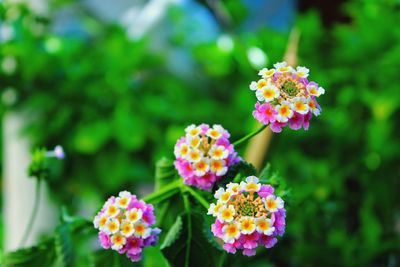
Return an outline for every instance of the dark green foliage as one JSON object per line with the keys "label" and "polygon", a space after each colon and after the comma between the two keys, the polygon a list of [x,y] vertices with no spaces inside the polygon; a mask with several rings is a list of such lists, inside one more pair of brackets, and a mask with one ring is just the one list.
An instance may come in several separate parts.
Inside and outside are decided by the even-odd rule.
{"label": "dark green foliage", "polygon": [[42,242],[36,246],[24,249],[20,249],[20,250],[3,255],[1,262],[2,266],[22,266],[26,267],[30,266],[34,267],[35,266],[52,266],[56,257],[56,253],[54,247],[54,239],[49,239]]}
{"label": "dark green foliage", "polygon": [[[176,225],[181,223],[182,229],[179,231],[175,231],[177,227],[171,227],[168,236],[170,233],[174,236],[175,242],[167,242],[162,245],[161,250],[172,266],[216,266],[217,256],[216,249],[210,245],[203,233],[203,228],[202,221],[204,220],[203,215],[193,211],[190,215],[186,213],[182,215],[182,219],[178,216]],[[188,220],[192,220],[192,224],[191,230],[188,226]],[[171,238],[167,241],[173,240]],[[190,245],[189,251],[187,250]]]}

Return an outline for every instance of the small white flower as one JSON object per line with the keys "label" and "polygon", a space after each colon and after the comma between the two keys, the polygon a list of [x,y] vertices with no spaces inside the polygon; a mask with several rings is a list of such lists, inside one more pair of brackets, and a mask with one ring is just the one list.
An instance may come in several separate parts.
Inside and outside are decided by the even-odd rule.
{"label": "small white flower", "polygon": [[220,197],[217,202],[219,203],[223,203],[224,204],[228,203],[232,196],[233,195],[231,191],[224,191],[220,196]]}
{"label": "small white flower", "polygon": [[193,124],[189,126],[185,129],[185,131],[188,137],[189,136],[193,136],[191,137],[197,136],[201,134],[201,129],[200,127]]}
{"label": "small white flower", "polygon": [[217,199],[219,199],[224,192],[225,194],[225,189],[221,187],[222,188],[220,188],[214,193],[214,197]]}
{"label": "small white flower", "polygon": [[123,236],[119,234],[116,234],[111,237],[112,247],[113,250],[117,250],[117,251],[122,248],[123,244],[124,246],[126,242],[126,238]]}
{"label": "small white flower", "polygon": [[117,219],[113,219],[109,220],[105,227],[104,231],[108,234],[114,234],[118,232],[119,231],[120,223]]}
{"label": "small white flower", "polygon": [[286,122],[293,116],[293,112],[290,107],[290,103],[283,101],[281,105],[277,105],[276,108],[276,109],[278,113],[276,116],[277,121],[280,122]]}
{"label": "small white flower", "polygon": [[240,183],[240,187],[241,191],[253,192],[257,192],[261,189],[261,185],[258,178],[254,176],[250,176],[246,178],[246,182],[243,181]]}
{"label": "small white flower", "polygon": [[251,234],[256,230],[256,226],[253,218],[251,217],[246,217],[248,216],[242,218],[240,222],[241,233],[246,234]]}
{"label": "small white flower", "polygon": [[202,158],[202,159],[195,163],[194,166],[194,174],[197,176],[202,176],[206,174],[210,168],[209,161],[208,159],[204,158]]}
{"label": "small white flower", "polygon": [[259,182],[259,178],[258,178],[255,176],[250,176],[246,178],[246,182],[249,183],[257,183]]}
{"label": "small white flower", "polygon": [[319,116],[321,112],[320,110],[317,106],[314,100],[310,97],[307,100],[307,104],[309,108],[315,116]]}
{"label": "small white flower", "polygon": [[299,113],[299,114],[303,114],[303,115],[308,113],[309,111],[309,107],[307,101],[308,100],[304,97],[295,97],[294,99],[293,97],[293,102],[292,106],[293,110]]}
{"label": "small white flower", "polygon": [[238,194],[240,192],[240,188],[241,189],[239,184],[237,183],[236,183],[231,182],[227,184],[227,191],[229,191],[234,195]]}
{"label": "small white flower", "polygon": [[258,75],[262,76],[265,79],[272,77],[275,73],[276,70],[273,68],[270,69],[264,68],[258,72]]}
{"label": "small white flower", "polygon": [[311,84],[308,84],[306,88],[308,93],[309,93],[309,95],[318,97],[323,94],[325,93],[325,89],[321,87],[318,87],[318,85],[314,83],[309,83]]}
{"label": "small white flower", "polygon": [[186,141],[188,145],[192,148],[197,148],[199,147],[201,142],[201,138],[197,136],[188,136]]}
{"label": "small white flower", "polygon": [[255,219],[256,228],[257,232],[261,233],[265,235],[269,236],[273,234],[275,230],[275,227],[272,226],[272,223],[270,219],[266,219],[266,218],[261,217]]}
{"label": "small white flower", "polygon": [[256,96],[259,101],[261,101],[270,102],[279,97],[280,93],[279,89],[274,85],[271,84],[256,91]]}
{"label": "small white flower", "polygon": [[240,224],[236,222],[226,225],[222,228],[222,232],[224,233],[223,238],[222,238],[225,243],[227,243],[231,244],[235,242],[235,240],[239,238],[240,236]]}
{"label": "small white flower", "polygon": [[176,158],[186,158],[189,152],[189,148],[188,144],[184,143],[180,143],[182,144],[175,146],[174,151],[174,155],[175,153]]}
{"label": "small white flower", "polygon": [[195,163],[200,161],[201,159],[202,161],[202,154],[200,150],[198,149],[193,149],[189,151],[187,156],[186,159],[190,162]]}
{"label": "small white flower", "polygon": [[225,161],[221,160],[211,160],[210,167],[211,171],[215,173],[218,176],[222,176],[226,174],[228,170],[228,169],[225,165]]}
{"label": "small white flower", "polygon": [[150,236],[151,234],[151,228],[149,228],[143,223],[137,223],[135,224],[134,225],[134,234],[135,236],[140,237],[144,239]]}
{"label": "small white flower", "polygon": [[224,206],[222,203],[218,203],[216,204],[212,203],[209,208],[207,214],[209,215],[213,215],[211,216],[217,217],[218,214],[220,209]]}
{"label": "small white flower", "polygon": [[133,233],[134,232],[134,228],[132,223],[126,220],[124,220],[121,224],[120,228],[121,230],[121,234],[126,237],[130,237]]}
{"label": "small white flower", "polygon": [[208,153],[211,157],[212,159],[217,160],[221,160],[225,159],[229,156],[229,152],[224,146],[220,146],[214,145],[209,151]]}
{"label": "small white flower", "polygon": [[275,64],[274,65],[274,66],[276,70],[276,72],[280,73],[284,73],[293,72],[293,68],[289,66],[288,66],[286,62],[279,62]]}
{"label": "small white flower", "polygon": [[213,125],[213,128],[208,129],[207,133],[205,134],[212,139],[218,140],[216,139],[218,139],[222,136],[224,129],[219,125]]}
{"label": "small white flower", "polygon": [[295,73],[298,77],[303,78],[307,78],[309,75],[309,69],[305,67],[298,66],[296,69],[296,72]]}
{"label": "small white flower", "polygon": [[109,219],[106,215],[102,214],[102,215],[99,216],[99,215],[95,217],[94,222],[94,227],[97,229],[103,230],[105,228],[109,221]]}
{"label": "small white flower", "polygon": [[284,202],[280,197],[276,197],[272,195],[270,195],[263,199],[264,205],[265,203],[265,208],[270,212],[275,212],[279,209],[283,208],[284,206]]}
{"label": "small white flower", "polygon": [[232,222],[236,213],[233,205],[229,205],[228,207],[222,207],[219,211],[217,217],[221,222]]}
{"label": "small white flower", "polygon": [[143,211],[140,209],[134,208],[126,212],[126,220],[132,223],[135,223],[141,219],[143,215]]}
{"label": "small white flower", "polygon": [[259,90],[271,84],[271,83],[270,79],[264,80],[266,79],[261,79],[256,82],[255,81],[251,82],[250,87],[251,90],[254,91]]}

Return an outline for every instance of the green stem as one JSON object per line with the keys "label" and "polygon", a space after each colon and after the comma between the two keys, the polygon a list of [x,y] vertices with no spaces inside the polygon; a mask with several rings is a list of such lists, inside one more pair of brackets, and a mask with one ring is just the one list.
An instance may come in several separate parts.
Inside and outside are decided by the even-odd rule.
{"label": "green stem", "polygon": [[240,146],[242,144],[256,135],[262,131],[268,126],[266,125],[262,125],[260,128],[247,135],[240,139],[234,142],[233,145],[236,147]]}
{"label": "green stem", "polygon": [[199,194],[194,190],[188,186],[186,186],[184,185],[185,188],[183,189],[185,190],[191,194],[206,210],[208,210],[210,205],[208,201],[206,200]]}
{"label": "green stem", "polygon": [[187,224],[188,230],[188,237],[186,241],[186,248],[185,263],[184,267],[189,267],[190,259],[191,240],[192,238],[192,222],[190,204],[189,199],[186,193],[181,187],[181,191],[185,210],[188,217],[188,226]]}
{"label": "green stem", "polygon": [[37,215],[39,206],[40,198],[40,191],[41,179],[37,178],[36,179],[36,185],[35,192],[34,203],[32,211],[27,225],[25,229],[24,233],[20,242],[19,245],[20,248],[24,246],[28,239],[31,233],[34,222]]}
{"label": "green stem", "polygon": [[154,193],[150,194],[143,198],[144,201],[148,203],[155,204],[156,204],[170,197],[178,192],[180,187],[182,183],[180,180],[176,180],[168,185],[163,187],[157,191],[153,192]]}
{"label": "green stem", "polygon": [[218,265],[218,267],[223,267],[227,256],[227,253],[225,252],[221,255]]}

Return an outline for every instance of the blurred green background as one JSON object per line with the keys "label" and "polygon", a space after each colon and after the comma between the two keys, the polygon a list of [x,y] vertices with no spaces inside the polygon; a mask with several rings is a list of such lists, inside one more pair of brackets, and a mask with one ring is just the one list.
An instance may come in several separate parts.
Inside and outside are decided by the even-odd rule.
{"label": "blurred green background", "polygon": [[[287,130],[274,136],[266,160],[285,177],[294,197],[287,218],[287,232],[276,247],[247,260],[253,266],[400,266],[400,26],[400,2],[396,0],[302,1],[131,1],[121,1],[121,9],[133,4],[136,8],[127,9],[123,16],[112,8],[116,4],[91,1],[49,1],[44,11],[2,0],[0,12],[0,61],[1,114],[16,112],[26,117],[26,126],[23,133],[34,145],[53,147],[59,144],[63,146],[68,156],[49,183],[53,200],[57,203],[69,203],[69,210],[82,213],[86,202],[98,208],[106,197],[125,189],[141,194],[139,188],[151,187],[154,179],[154,163],[162,156],[173,157],[173,145],[189,123],[220,123],[231,132],[234,140],[253,130],[256,124],[251,115],[255,101],[254,95],[248,88],[249,83],[257,78],[257,70],[283,59],[291,28],[296,27],[301,34],[298,50],[298,64],[311,68],[311,77],[327,90],[321,98],[322,115],[312,121],[308,132]],[[86,210],[86,217],[94,214]]]}

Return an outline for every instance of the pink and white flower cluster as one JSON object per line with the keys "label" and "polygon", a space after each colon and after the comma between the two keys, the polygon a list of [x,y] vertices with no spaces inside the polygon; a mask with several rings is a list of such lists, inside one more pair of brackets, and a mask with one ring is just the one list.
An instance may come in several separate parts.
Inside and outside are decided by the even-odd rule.
{"label": "pink and white flower cluster", "polygon": [[136,196],[126,191],[122,191],[117,198],[113,196],[108,199],[101,210],[94,218],[94,227],[99,230],[99,242],[104,249],[112,249],[117,251],[121,254],[126,253],[127,257],[135,262],[140,260],[142,256],[142,248],[155,245],[158,241],[158,235],[161,231],[160,229],[151,227],[155,224],[156,219],[154,214],[153,205],[147,204],[142,200],[138,200]]}
{"label": "pink and white flower cluster", "polygon": [[274,195],[274,188],[269,185],[263,185],[259,183],[259,179],[254,176],[246,177],[246,182],[236,183],[229,183],[226,189],[221,188],[215,192],[216,203],[212,203],[209,208],[208,213],[217,219],[211,228],[213,234],[224,242],[223,248],[230,253],[236,253],[237,250],[242,250],[243,255],[250,256],[255,256],[257,246],[263,246],[267,248],[273,247],[277,242],[277,236],[282,236],[285,230],[285,220],[286,212],[284,206],[284,202],[281,198]]}
{"label": "pink and white flower cluster", "polygon": [[227,172],[230,166],[240,161],[240,159],[235,151],[233,146],[229,141],[230,134],[221,125],[214,125],[211,127],[205,123],[198,126],[192,124],[185,129],[186,135],[178,140],[175,146],[174,151],[176,159],[174,163],[177,170],[184,179],[184,183],[188,185],[197,187],[204,190],[210,190],[216,182],[220,180]]}
{"label": "pink and white flower cluster", "polygon": [[309,127],[309,122],[313,115],[317,116],[321,114],[321,109],[316,99],[326,91],[315,82],[308,80],[309,73],[309,69],[302,67],[295,68],[288,66],[286,62],[275,63],[272,69],[263,68],[258,74],[262,77],[257,81],[251,82],[250,89],[254,91],[258,100],[253,113],[254,118],[265,125],[270,125],[272,132],[281,132],[283,127],[288,125],[292,130],[297,130],[303,127],[306,131]]}

